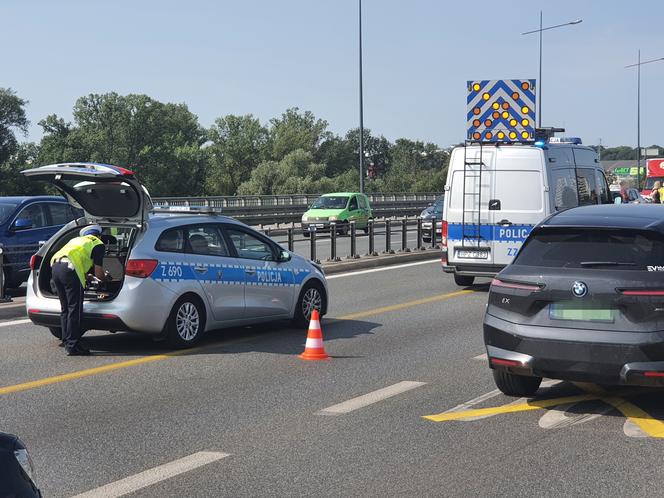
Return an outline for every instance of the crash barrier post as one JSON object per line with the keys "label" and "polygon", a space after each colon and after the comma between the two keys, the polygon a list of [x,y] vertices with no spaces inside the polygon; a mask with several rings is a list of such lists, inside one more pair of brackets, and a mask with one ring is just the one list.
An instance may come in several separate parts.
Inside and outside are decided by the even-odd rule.
{"label": "crash barrier post", "polygon": [[290,226],[287,230],[288,240],[288,250],[292,252],[294,251],[294,228]]}
{"label": "crash barrier post", "polygon": [[385,254],[389,254],[393,252],[391,248],[391,220],[386,218],[385,223],[385,248],[384,252]]}
{"label": "crash barrier post", "polygon": [[418,217],[417,222],[417,249],[419,250],[423,249],[422,236],[422,219]]}
{"label": "crash barrier post", "polygon": [[310,225],[309,230],[310,228],[310,257],[311,261],[317,262],[318,261],[317,257],[317,253],[316,248],[317,250],[316,237],[316,230],[315,226]]}
{"label": "crash barrier post", "polygon": [[435,216],[434,216],[431,221],[432,222],[431,245],[432,248],[436,248],[437,244],[436,240],[437,234],[436,236],[437,230],[437,220]]}
{"label": "crash barrier post", "polygon": [[373,219],[372,219],[368,221],[369,243],[368,255],[371,256],[376,256],[377,254],[375,250],[375,246],[374,229],[375,225]]}
{"label": "crash barrier post", "polygon": [[338,261],[339,259],[337,256],[337,245],[336,241],[337,237],[337,233],[336,222],[330,222],[330,237],[331,243],[330,256],[329,261]]}
{"label": "crash barrier post", "polygon": [[350,237],[351,235],[350,253],[349,258],[352,259],[356,259],[360,256],[357,255],[356,240],[356,222],[351,220],[350,225]]}
{"label": "crash barrier post", "polygon": [[408,247],[408,220],[409,219],[405,218],[401,220],[402,228],[402,243],[401,252],[410,252],[410,249]]}

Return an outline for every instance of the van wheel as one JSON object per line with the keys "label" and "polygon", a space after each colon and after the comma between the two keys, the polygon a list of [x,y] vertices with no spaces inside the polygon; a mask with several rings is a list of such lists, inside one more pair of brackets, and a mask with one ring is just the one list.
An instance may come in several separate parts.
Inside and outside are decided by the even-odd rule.
{"label": "van wheel", "polygon": [[295,313],[293,319],[293,324],[299,328],[304,328],[308,326],[312,311],[315,309],[319,311],[319,313],[326,308],[326,297],[322,285],[316,282],[311,282],[304,287],[300,293],[296,307]]}
{"label": "van wheel", "polygon": [[473,285],[475,277],[471,276],[463,275],[459,275],[455,273],[454,275],[454,279],[455,283],[459,286],[465,287]]}
{"label": "van wheel", "polygon": [[305,238],[309,238],[310,236],[310,232],[308,231],[303,231],[303,235]]}
{"label": "van wheel", "polygon": [[350,231],[350,227],[348,223],[349,222],[342,222],[338,225],[337,232],[338,234],[343,236],[347,236],[348,235]]}
{"label": "van wheel", "polygon": [[62,329],[59,327],[49,327],[49,331],[50,331],[52,335],[58,339],[62,340]]}
{"label": "van wheel", "polygon": [[537,377],[523,376],[512,374],[503,370],[493,370],[494,381],[499,390],[506,395],[510,396],[527,397],[534,395],[537,391],[542,381],[542,377]]}
{"label": "van wheel", "polygon": [[205,327],[205,313],[204,308],[200,301],[195,297],[191,295],[186,295],[179,299],[174,305],[166,325],[167,329],[167,338],[170,345],[177,348],[185,348],[190,347],[196,343],[203,334]]}

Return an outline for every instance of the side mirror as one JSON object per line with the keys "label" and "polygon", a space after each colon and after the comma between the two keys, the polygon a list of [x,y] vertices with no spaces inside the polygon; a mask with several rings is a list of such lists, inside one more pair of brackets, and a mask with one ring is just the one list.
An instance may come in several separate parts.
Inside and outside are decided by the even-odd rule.
{"label": "side mirror", "polygon": [[292,257],[290,253],[288,251],[282,250],[279,255],[278,258],[278,262],[287,262],[291,261]]}
{"label": "side mirror", "polygon": [[18,231],[25,230],[33,228],[33,224],[31,220],[29,219],[18,219],[13,223],[12,228],[14,231]]}

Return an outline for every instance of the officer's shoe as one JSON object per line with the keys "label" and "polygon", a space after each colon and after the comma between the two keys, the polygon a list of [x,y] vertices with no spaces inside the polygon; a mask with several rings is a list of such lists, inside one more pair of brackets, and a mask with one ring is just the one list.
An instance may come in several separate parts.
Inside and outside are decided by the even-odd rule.
{"label": "officer's shoe", "polygon": [[77,344],[74,348],[70,349],[67,349],[67,352],[68,356],[87,356],[91,355],[91,351],[87,348],[81,344]]}

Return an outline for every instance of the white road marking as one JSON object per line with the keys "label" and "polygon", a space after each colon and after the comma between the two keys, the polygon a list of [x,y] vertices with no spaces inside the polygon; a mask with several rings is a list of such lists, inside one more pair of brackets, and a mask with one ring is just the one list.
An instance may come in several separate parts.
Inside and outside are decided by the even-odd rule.
{"label": "white road marking", "polygon": [[473,357],[473,360],[482,361],[486,361],[488,360],[488,356],[487,353],[483,353],[483,354]]}
{"label": "white road marking", "polygon": [[32,323],[30,319],[19,319],[21,320],[8,321],[0,322],[0,327],[6,327],[15,325],[19,325],[28,323]]}
{"label": "white road marking", "polygon": [[326,279],[329,280],[339,278],[349,277],[372,273],[393,270],[416,266],[435,263],[440,264],[440,260],[438,259],[429,260],[397,265],[393,265],[384,267],[365,270],[356,271],[352,272],[348,272],[326,276]]}
{"label": "white road marking", "polygon": [[568,413],[571,408],[580,403],[573,403],[558,406],[547,411],[539,420],[538,425],[544,429],[557,429],[585,423],[601,417],[614,410],[613,406],[594,401],[596,402],[584,402],[593,404],[588,405],[588,410],[584,413]]}
{"label": "white road marking", "polygon": [[631,419],[627,418],[624,423],[623,428],[624,434],[629,437],[645,438],[649,436]]}
{"label": "white road marking", "polygon": [[315,413],[319,415],[338,415],[345,414],[378,402],[424,385],[427,383],[412,381],[403,381],[393,385],[369,393],[329,407]]}
{"label": "white road marking", "polygon": [[114,498],[124,496],[152,485],[214,462],[229,456],[229,454],[217,452],[199,452],[188,456],[134,475],[75,496],[74,498]]}

